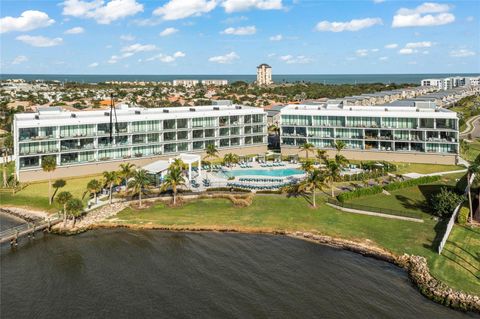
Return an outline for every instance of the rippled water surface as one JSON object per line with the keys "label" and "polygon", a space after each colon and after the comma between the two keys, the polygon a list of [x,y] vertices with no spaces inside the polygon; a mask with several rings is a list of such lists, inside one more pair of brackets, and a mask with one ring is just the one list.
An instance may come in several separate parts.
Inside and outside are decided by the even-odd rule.
{"label": "rippled water surface", "polygon": [[156,231],[133,231],[121,229],[91,231],[74,237],[39,236],[33,241],[23,240],[15,251],[5,244],[1,252],[1,318],[267,318],[466,318],[475,316],[455,311],[434,303],[421,296],[411,284],[405,273],[393,265],[349,252],[279,236],[205,233],[175,233]]}

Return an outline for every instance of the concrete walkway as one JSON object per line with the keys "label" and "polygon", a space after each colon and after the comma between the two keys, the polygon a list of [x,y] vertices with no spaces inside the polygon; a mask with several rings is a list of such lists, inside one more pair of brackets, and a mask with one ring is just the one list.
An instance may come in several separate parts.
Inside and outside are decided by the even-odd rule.
{"label": "concrete walkway", "polygon": [[461,133],[460,131],[460,136],[465,136],[472,132],[475,128],[475,122],[478,120],[480,120],[480,115],[478,115],[473,117],[466,122],[466,128]]}
{"label": "concrete walkway", "polygon": [[426,176],[440,176],[458,173],[463,173],[467,172],[467,169],[464,169],[460,170],[448,171],[432,173],[427,174],[423,174],[412,172],[414,173],[409,173],[403,174],[403,176],[414,179]]}
{"label": "concrete walkway", "polygon": [[373,216],[386,218],[393,219],[408,221],[422,223],[424,222],[423,219],[407,217],[395,215],[392,215],[380,213],[368,211],[354,209],[341,207],[330,203],[325,203],[329,206],[342,211],[352,213]]}

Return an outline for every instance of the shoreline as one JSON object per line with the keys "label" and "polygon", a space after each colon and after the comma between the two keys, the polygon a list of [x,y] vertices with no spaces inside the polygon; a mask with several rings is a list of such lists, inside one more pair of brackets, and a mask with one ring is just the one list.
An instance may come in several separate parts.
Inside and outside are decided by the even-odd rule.
{"label": "shoreline", "polygon": [[456,290],[432,276],[425,257],[405,254],[399,256],[385,249],[367,241],[363,243],[355,241],[307,232],[269,229],[265,228],[212,227],[191,227],[155,225],[120,224],[102,223],[97,223],[71,231],[67,231],[58,229],[54,231],[55,234],[71,236],[79,234],[90,230],[101,229],[105,229],[124,228],[134,230],[158,230],[174,232],[209,232],[228,233],[259,234],[280,236],[284,236],[313,243],[353,252],[365,256],[388,262],[404,270],[416,288],[422,295],[435,302],[453,309],[468,312],[480,313],[480,296],[475,295]]}

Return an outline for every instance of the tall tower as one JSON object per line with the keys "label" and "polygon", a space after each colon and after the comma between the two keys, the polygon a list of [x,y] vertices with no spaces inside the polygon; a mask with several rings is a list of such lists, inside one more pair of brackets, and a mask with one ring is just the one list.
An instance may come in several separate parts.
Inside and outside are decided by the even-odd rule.
{"label": "tall tower", "polygon": [[257,82],[256,80],[257,85],[269,85],[273,83],[272,78],[272,67],[267,64],[263,63],[257,67]]}

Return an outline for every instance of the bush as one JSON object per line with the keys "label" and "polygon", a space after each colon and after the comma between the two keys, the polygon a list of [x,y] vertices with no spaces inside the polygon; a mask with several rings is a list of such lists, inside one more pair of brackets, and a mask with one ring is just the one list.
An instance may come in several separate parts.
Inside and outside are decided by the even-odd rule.
{"label": "bush", "polygon": [[337,199],[342,203],[349,200],[360,197],[382,193],[383,189],[381,186],[376,185],[376,186],[369,187],[365,188],[360,188],[353,191],[347,192],[345,192],[337,196]]}
{"label": "bush", "polygon": [[457,193],[450,191],[445,187],[442,187],[440,192],[431,196],[430,201],[431,206],[432,204],[433,210],[433,214],[440,217],[447,217],[451,215],[459,203],[463,200],[463,196],[457,194]]}
{"label": "bush", "polygon": [[217,192],[215,191],[222,192],[239,192],[250,193],[251,191],[247,189],[232,187],[214,187],[210,188],[207,188],[206,191],[209,192]]}
{"label": "bush", "polygon": [[457,219],[458,224],[463,225],[467,224],[470,211],[468,207],[466,207],[462,206],[458,214]]}
{"label": "bush", "polygon": [[394,191],[400,189],[419,185],[428,184],[434,182],[435,182],[441,179],[441,176],[425,176],[419,178],[396,182],[391,183],[383,187],[387,191]]}

